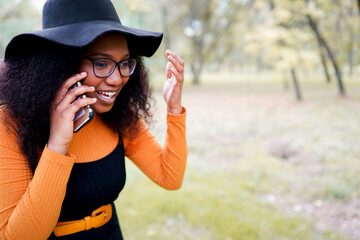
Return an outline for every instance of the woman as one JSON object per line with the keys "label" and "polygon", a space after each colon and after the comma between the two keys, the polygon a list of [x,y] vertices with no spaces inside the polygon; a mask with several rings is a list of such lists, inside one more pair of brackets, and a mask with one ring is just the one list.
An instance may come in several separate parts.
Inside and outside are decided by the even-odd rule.
{"label": "woman", "polygon": [[[113,202],[125,184],[125,173],[124,156],[128,157],[154,182],[167,189],[179,189],[184,175],[187,150],[185,135],[185,110],[181,104],[184,63],[178,56],[170,51],[166,51],[169,61],[166,68],[166,81],[163,94],[167,105],[167,138],[163,148],[150,133],[145,123],[150,119],[149,100],[151,93],[148,84],[147,72],[142,61],[142,56],[151,57],[160,45],[163,34],[129,28],[122,25],[110,0],[47,0],[43,10],[43,29],[37,32],[21,34],[11,40],[5,51],[5,61],[2,67],[0,91],[3,104],[0,108],[0,239],[123,239]],[[77,133],[73,133],[75,112],[90,105],[95,113],[95,117]],[[72,88],[80,80],[83,85]]]}

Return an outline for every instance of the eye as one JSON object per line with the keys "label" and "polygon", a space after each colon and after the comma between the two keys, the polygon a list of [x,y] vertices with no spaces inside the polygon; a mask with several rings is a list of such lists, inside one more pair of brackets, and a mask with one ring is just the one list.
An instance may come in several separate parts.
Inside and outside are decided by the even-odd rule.
{"label": "eye", "polygon": [[129,61],[127,60],[121,63],[121,68],[129,68]]}
{"label": "eye", "polygon": [[94,64],[95,67],[100,69],[101,67],[101,69],[105,68],[109,68],[109,67],[111,64],[109,61],[101,59],[99,59],[95,61]]}

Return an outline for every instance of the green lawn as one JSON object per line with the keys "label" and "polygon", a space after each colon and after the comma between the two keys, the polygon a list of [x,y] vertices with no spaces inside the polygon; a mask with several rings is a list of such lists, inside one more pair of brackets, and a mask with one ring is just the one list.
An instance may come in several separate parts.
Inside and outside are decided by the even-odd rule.
{"label": "green lawn", "polygon": [[[360,84],[349,80],[349,98],[341,99],[337,97],[336,87],[317,82],[306,81],[302,83],[305,101],[299,103],[295,101],[291,90],[285,91],[281,82],[259,80],[245,81],[241,79],[218,81],[215,76],[211,76],[208,82],[200,86],[185,85],[183,100],[188,112],[187,131],[189,150],[187,170],[182,188],[177,191],[166,191],[154,184],[133,165],[131,161],[127,161],[127,182],[125,188],[116,202],[120,221],[126,239],[285,239],[359,239],[359,221],[360,191],[358,187],[360,182],[359,148],[360,136]],[[165,107],[162,101],[160,92],[156,92],[156,121],[151,129],[161,142],[164,138]]]}

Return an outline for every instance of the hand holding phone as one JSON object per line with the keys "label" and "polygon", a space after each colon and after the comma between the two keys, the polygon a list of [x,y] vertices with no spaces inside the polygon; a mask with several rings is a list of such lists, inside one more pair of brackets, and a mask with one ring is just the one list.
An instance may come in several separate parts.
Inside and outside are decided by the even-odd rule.
{"label": "hand holding phone", "polygon": [[[73,132],[75,133],[77,132],[83,127],[94,117],[94,113],[90,105],[87,106],[82,108],[81,108],[75,113],[74,124],[74,128]],[[70,89],[76,87],[81,86],[82,84],[79,80],[77,83],[73,85]],[[86,95],[84,94],[75,99],[75,101],[80,98],[86,98]]]}
{"label": "hand holding phone", "polygon": [[[47,145],[48,149],[52,151],[66,156],[68,153],[68,148],[73,138],[75,129],[76,132],[94,117],[94,112],[86,106],[96,103],[97,98],[90,98],[88,97],[84,98],[80,97],[84,94],[95,92],[95,88],[91,86],[81,86],[81,83],[76,83],[86,78],[87,74],[85,71],[71,76],[67,79],[65,81],[54,97],[54,99],[49,108],[50,122],[50,130],[49,139]],[[75,114],[80,108],[84,108],[85,113],[77,116],[84,116],[85,120],[80,117],[74,123]],[[73,102],[77,97],[81,98]],[[70,88],[74,89],[69,90]]]}

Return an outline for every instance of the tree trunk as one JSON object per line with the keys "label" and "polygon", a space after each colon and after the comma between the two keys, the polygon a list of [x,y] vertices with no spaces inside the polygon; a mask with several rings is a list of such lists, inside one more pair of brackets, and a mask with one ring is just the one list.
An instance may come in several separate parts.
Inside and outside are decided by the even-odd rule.
{"label": "tree trunk", "polygon": [[302,96],[300,88],[298,82],[296,74],[296,70],[293,68],[291,68],[291,73],[294,86],[296,97],[297,101],[301,101],[302,100]]}
{"label": "tree trunk", "polygon": [[194,38],[193,36],[192,42],[193,48],[194,46],[193,62],[191,63],[191,67],[193,78],[192,84],[196,85],[200,84],[200,76],[203,69],[204,58],[203,54],[203,50],[204,38],[201,36],[197,37],[196,35]]}
{"label": "tree trunk", "polygon": [[[216,50],[221,43],[222,38],[227,35],[238,21],[238,11],[242,8],[242,4],[233,2],[232,4],[229,3],[224,11],[221,16],[217,16],[216,9],[217,1],[213,0],[192,0],[189,5],[188,16],[186,16],[189,22],[191,28],[195,31],[193,36],[189,36],[191,39],[191,49],[192,57],[191,61],[193,78],[193,84],[199,84],[201,79],[200,77],[206,63],[215,52],[216,54]],[[222,24],[222,21],[216,21],[219,19],[226,19],[226,24]],[[191,24],[195,23],[195,25]]]}
{"label": "tree trunk", "polygon": [[212,1],[204,2],[203,6],[201,13],[197,13],[197,5],[201,2],[193,0],[191,7],[190,16],[191,21],[200,21],[202,25],[201,25],[200,29],[195,29],[199,31],[198,33],[191,37],[192,54],[192,58],[191,67],[193,77],[192,84],[196,85],[200,84],[200,76],[202,71],[202,67],[204,62],[204,55],[205,35],[210,31],[209,28],[211,13],[210,5]]}
{"label": "tree trunk", "polygon": [[200,83],[200,77],[201,71],[198,70],[200,69],[195,69],[197,68],[193,65],[191,65],[193,77],[193,79],[192,83],[195,85],[199,85]]}
{"label": "tree trunk", "polygon": [[261,73],[263,70],[263,51],[261,48],[256,57],[256,69],[257,73]]}
{"label": "tree trunk", "polygon": [[203,60],[201,56],[197,56],[199,57],[194,57],[194,59],[192,63],[191,64],[191,69],[193,77],[192,82],[195,86],[196,85],[200,84],[200,76],[203,69]]}
{"label": "tree trunk", "polygon": [[275,2],[273,0],[269,0],[269,2],[268,2],[271,10],[274,10],[275,8]]}
{"label": "tree trunk", "polygon": [[321,44],[326,50],[330,59],[335,70],[336,77],[338,82],[339,94],[341,96],[345,96],[345,89],[342,80],[341,74],[336,61],[329,46],[328,45],[325,40],[320,33],[316,22],[315,22],[309,14],[306,15],[308,22],[311,28],[314,32],[318,40]]}
{"label": "tree trunk", "polygon": [[324,49],[320,43],[319,44],[319,51],[320,57],[324,72],[326,79],[326,81],[328,84],[331,83],[331,80],[327,64],[326,58],[324,54]]}

